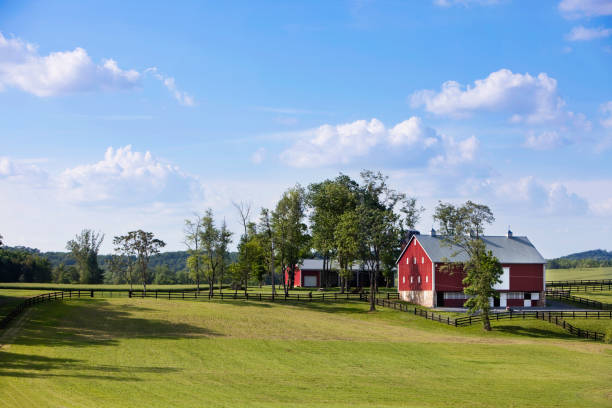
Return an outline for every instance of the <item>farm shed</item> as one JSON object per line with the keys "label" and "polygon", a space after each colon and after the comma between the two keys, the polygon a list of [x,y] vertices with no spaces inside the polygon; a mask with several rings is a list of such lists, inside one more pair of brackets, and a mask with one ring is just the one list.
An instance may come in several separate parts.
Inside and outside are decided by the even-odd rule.
{"label": "farm shed", "polygon": [[[467,298],[463,291],[462,279],[466,276],[461,267],[457,266],[452,273],[440,268],[449,261],[460,262],[467,260],[467,256],[462,252],[453,257],[460,249],[444,243],[443,237],[438,236],[433,229],[431,235],[422,235],[416,232],[409,239],[396,262],[398,273],[398,288],[400,299],[430,307],[462,307]],[[509,306],[520,307],[545,306],[545,268],[546,262],[526,236],[514,236],[510,230],[506,236],[480,236],[486,246],[501,263],[504,271],[501,284],[494,286],[500,297],[491,299],[491,305],[495,307],[504,307]]]}
{"label": "farm shed", "polygon": [[[305,259],[295,268],[294,287],[321,287],[323,277],[323,259]],[[358,287],[369,286],[368,266],[361,264],[353,264],[352,269],[353,273],[350,282],[351,287]],[[339,285],[339,277],[338,273],[339,267],[338,263],[334,261],[329,269],[327,280],[328,286],[335,286]],[[285,283],[289,285],[289,267],[285,271]]]}

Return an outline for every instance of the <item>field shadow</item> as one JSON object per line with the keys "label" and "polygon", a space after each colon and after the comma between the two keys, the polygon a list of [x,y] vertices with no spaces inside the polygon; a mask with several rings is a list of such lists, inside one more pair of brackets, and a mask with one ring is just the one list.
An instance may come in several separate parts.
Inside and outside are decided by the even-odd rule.
{"label": "field shadow", "polygon": [[549,338],[564,339],[575,339],[576,337],[568,333],[561,332],[554,330],[551,326],[551,329],[546,329],[531,327],[526,327],[518,325],[506,324],[497,324],[493,326],[493,331],[520,336],[535,338]]}
{"label": "field shadow", "polygon": [[330,313],[362,314],[368,314],[369,311],[359,306],[367,303],[358,303],[355,301],[337,300],[339,301],[328,301],[324,302],[318,301],[314,301],[310,302],[306,301],[291,301],[277,302],[281,304],[319,312]]}
{"label": "field shadow", "polygon": [[[92,365],[80,360],[69,358],[56,358],[34,355],[14,353],[7,351],[0,351],[0,377],[42,378],[49,377],[79,378],[98,379],[117,381],[140,381],[140,379],[125,374],[130,373],[148,373],[161,374],[181,371],[172,367],[134,366],[100,365]],[[58,370],[63,371],[58,373]]]}
{"label": "field shadow", "polygon": [[220,336],[213,330],[184,323],[151,318],[137,317],[133,314],[150,310],[146,307],[123,304],[119,307],[104,300],[83,300],[81,301],[70,301],[39,306],[39,310],[30,317],[16,338],[7,343],[11,344],[33,346],[61,346],[80,347],[116,345],[120,339],[136,338],[173,339]]}

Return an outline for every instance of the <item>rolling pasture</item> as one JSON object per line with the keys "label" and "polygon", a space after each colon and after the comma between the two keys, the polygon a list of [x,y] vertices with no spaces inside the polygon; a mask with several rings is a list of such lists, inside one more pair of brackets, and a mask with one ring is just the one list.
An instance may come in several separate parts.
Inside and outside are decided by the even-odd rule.
{"label": "rolling pasture", "polygon": [[595,280],[612,279],[612,267],[601,267],[597,268],[580,268],[558,269],[546,269],[546,281],[565,280],[587,280],[591,279]]}
{"label": "rolling pasture", "polygon": [[363,302],[281,304],[237,301],[223,302],[114,298],[93,298],[45,304],[29,309],[0,340],[0,406],[23,407],[165,407],[169,406],[194,407],[312,407],[472,407],[611,406],[612,346],[574,338],[554,325],[535,320],[494,322],[494,331],[485,334],[479,326],[454,328],[386,308],[370,314]]}

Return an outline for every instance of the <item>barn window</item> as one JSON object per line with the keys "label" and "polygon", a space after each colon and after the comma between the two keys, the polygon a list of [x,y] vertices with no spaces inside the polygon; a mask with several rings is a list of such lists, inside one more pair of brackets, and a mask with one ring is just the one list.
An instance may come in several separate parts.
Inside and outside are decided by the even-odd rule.
{"label": "barn window", "polygon": [[405,276],[403,276],[402,279],[402,283],[405,283]]}
{"label": "barn window", "polygon": [[422,257],[421,262],[422,260],[422,264],[424,264],[424,257]]}
{"label": "barn window", "polygon": [[416,239],[414,242],[414,246],[418,245],[417,244]]}
{"label": "barn window", "polygon": [[410,279],[410,283],[413,283],[413,276],[411,276]]}
{"label": "barn window", "polygon": [[410,257],[407,256],[406,259],[406,264],[407,264],[411,263],[408,261],[410,261]]}
{"label": "barn window", "polygon": [[428,283],[428,276],[426,276],[426,283]]}
{"label": "barn window", "polygon": [[418,281],[419,285],[421,282],[421,278],[422,277],[418,276]]}
{"label": "barn window", "polygon": [[417,262],[417,259],[415,255],[414,259],[414,263],[416,266]]}

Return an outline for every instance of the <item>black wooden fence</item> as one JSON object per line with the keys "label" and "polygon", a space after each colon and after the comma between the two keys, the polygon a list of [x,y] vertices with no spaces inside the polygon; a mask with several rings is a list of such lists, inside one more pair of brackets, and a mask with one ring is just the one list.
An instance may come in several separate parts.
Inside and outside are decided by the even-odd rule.
{"label": "black wooden fence", "polygon": [[563,301],[567,301],[577,303],[586,306],[590,308],[601,309],[612,309],[612,304],[605,303],[578,296],[572,295],[569,290],[564,291],[556,290],[547,290],[546,293],[547,298],[553,299],[557,299]]}
{"label": "black wooden fence", "polygon": [[605,279],[603,280],[576,280],[554,281],[550,281],[546,282],[547,289],[556,290],[568,291],[576,292],[599,291],[608,291],[612,290],[612,279]]}
{"label": "black wooden fence", "polygon": [[[210,294],[206,291],[197,292],[189,291],[148,290],[146,293],[143,291],[129,291],[129,297],[136,298],[175,299],[186,300],[245,300],[268,301],[331,301],[354,300],[362,300],[369,295],[366,293],[346,293],[332,292],[328,293],[322,292],[289,293],[287,294],[282,291],[275,293],[223,292],[214,292]],[[378,293],[377,298],[382,297],[386,299],[399,299],[399,294],[397,293]]]}
{"label": "black wooden fence", "polygon": [[[612,319],[612,311],[558,311],[554,312],[542,311],[520,311],[516,312],[510,311],[489,314],[490,321],[496,321],[510,319],[538,319],[550,322],[556,324],[572,334],[582,338],[597,340],[603,340],[606,335],[603,333],[586,330],[578,328],[563,320],[563,317],[567,318],[604,319]],[[415,314],[424,318],[456,327],[464,327],[482,322],[482,315],[472,315],[463,317],[453,318],[439,314],[407,304],[384,299],[376,298],[377,305]],[[364,296],[362,300],[367,300],[367,296]]]}
{"label": "black wooden fence", "polygon": [[70,298],[72,294],[63,292],[52,292],[35,296],[27,299],[20,303],[0,321],[0,329],[4,329],[9,323],[24,311],[28,308],[34,305],[47,302],[61,300],[65,298]]}

